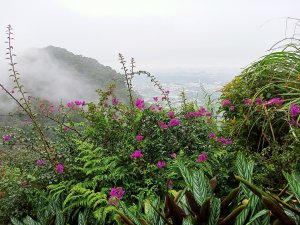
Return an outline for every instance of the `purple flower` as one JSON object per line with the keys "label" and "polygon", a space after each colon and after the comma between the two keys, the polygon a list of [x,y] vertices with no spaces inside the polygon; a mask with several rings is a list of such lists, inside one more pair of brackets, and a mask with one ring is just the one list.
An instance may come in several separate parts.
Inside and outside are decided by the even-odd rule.
{"label": "purple flower", "polygon": [[224,107],[231,104],[231,101],[229,100],[225,100],[220,103],[222,107]]}
{"label": "purple flower", "polygon": [[130,157],[130,158],[134,159],[135,158],[142,158],[143,156],[143,155],[140,150],[137,150],[131,154]]}
{"label": "purple flower", "polygon": [[11,139],[11,135],[10,134],[6,134],[5,136],[4,134],[2,138],[3,142],[6,142],[10,140]]}
{"label": "purple flower", "polygon": [[174,159],[178,156],[177,155],[176,153],[172,153],[171,155],[170,153],[170,157]]}
{"label": "purple flower", "polygon": [[293,103],[290,107],[290,113],[291,117],[296,117],[299,113],[300,115],[300,107],[298,105],[294,104]]}
{"label": "purple flower", "polygon": [[41,159],[37,159],[39,160],[36,160],[36,165],[41,166],[45,164],[46,162],[46,160]]}
{"label": "purple flower", "polygon": [[208,157],[209,156],[203,153],[201,153],[198,157],[196,161],[197,162],[205,162],[203,161],[207,160]]}
{"label": "purple flower", "polygon": [[170,120],[168,125],[171,126],[176,126],[180,124],[181,123],[180,120],[174,118]]}
{"label": "purple flower", "polygon": [[112,103],[113,105],[117,105],[119,102],[120,101],[116,98],[112,98]]}
{"label": "purple flower", "polygon": [[158,101],[158,97],[153,97],[154,101],[157,102]]}
{"label": "purple flower", "polygon": [[249,106],[254,102],[250,99],[245,100],[243,101],[246,106]]}
{"label": "purple flower", "polygon": [[167,116],[168,114],[168,117],[174,117],[175,113],[173,112],[168,112]]}
{"label": "purple flower", "polygon": [[163,161],[158,161],[157,163],[157,167],[160,169],[166,166],[166,163]]}
{"label": "purple flower", "polygon": [[111,189],[110,194],[109,200],[109,204],[117,205],[119,200],[121,200],[123,195],[124,195],[125,191],[120,187],[115,187]]}
{"label": "purple flower", "polygon": [[57,164],[56,167],[56,172],[59,173],[63,173],[64,171],[64,165],[62,164]]}
{"label": "purple flower", "polygon": [[208,137],[211,138],[215,138],[216,136],[216,134],[212,133],[208,134]]}
{"label": "purple flower", "polygon": [[137,135],[136,137],[136,141],[139,141],[143,139],[145,137],[142,135]]}

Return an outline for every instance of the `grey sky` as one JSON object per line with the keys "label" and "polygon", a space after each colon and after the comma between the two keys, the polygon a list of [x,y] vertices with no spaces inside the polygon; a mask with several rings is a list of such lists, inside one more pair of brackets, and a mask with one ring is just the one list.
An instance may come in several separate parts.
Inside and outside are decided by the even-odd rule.
{"label": "grey sky", "polygon": [[[248,0],[118,0],[81,0],[0,0],[0,54],[4,59],[5,49],[5,31],[7,24],[11,24],[15,31],[15,46],[18,51],[32,47],[44,47],[50,45],[66,48],[74,53],[96,58],[99,62],[119,70],[117,55],[120,51],[128,58],[135,57],[138,68],[155,71],[180,68],[232,67],[237,68],[243,67],[264,54],[277,41],[285,37],[285,17],[299,17],[300,5],[300,0]],[[290,33],[293,29],[293,22],[288,27]]]}

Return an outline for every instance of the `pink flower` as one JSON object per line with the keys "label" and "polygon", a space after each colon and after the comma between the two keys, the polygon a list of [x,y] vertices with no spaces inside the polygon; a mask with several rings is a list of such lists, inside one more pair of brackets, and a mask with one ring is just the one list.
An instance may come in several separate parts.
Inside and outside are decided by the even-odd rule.
{"label": "pink flower", "polygon": [[230,111],[234,111],[235,110],[235,106],[230,106],[229,109]]}
{"label": "pink flower", "polygon": [[83,103],[81,101],[77,100],[76,99],[75,103],[78,107],[79,106]]}
{"label": "pink flower", "polygon": [[63,173],[64,171],[64,165],[62,164],[57,164],[56,167],[56,172],[59,173]]}
{"label": "pink flower", "polygon": [[300,115],[300,107],[298,105],[294,104],[293,103],[290,107],[290,113],[291,117],[296,117],[299,113]]}
{"label": "pink flower", "polygon": [[158,161],[157,163],[157,167],[160,169],[166,166],[166,163],[163,161]]}
{"label": "pink flower", "polygon": [[159,121],[158,124],[161,126],[166,124],[162,121]]}
{"label": "pink flower", "polygon": [[162,107],[160,105],[157,109],[159,110],[157,111],[161,111],[162,109]]}
{"label": "pink flower", "polygon": [[120,101],[116,98],[112,98],[112,103],[113,105],[117,105],[119,102]]}
{"label": "pink flower", "polygon": [[173,112],[168,112],[167,116],[168,114],[168,117],[174,117],[175,113]]}
{"label": "pink flower", "polygon": [[167,184],[168,189],[170,189],[171,188],[173,184],[173,180],[169,180]]}
{"label": "pink flower", "polygon": [[203,161],[207,160],[208,157],[209,156],[203,153],[201,153],[198,157],[196,161],[199,162],[205,162]]}
{"label": "pink flower", "polygon": [[172,153],[171,155],[170,153],[170,157],[174,159],[178,156],[177,155],[176,153]]}
{"label": "pink flower", "polygon": [[231,104],[231,101],[229,100],[225,100],[220,103],[222,107],[224,107]]}
{"label": "pink flower", "polygon": [[76,104],[73,102],[68,102],[67,105],[68,108],[74,108]]}
{"label": "pink flower", "polygon": [[112,205],[117,205],[119,200],[121,200],[123,195],[124,195],[125,191],[120,187],[116,187],[112,188],[110,192],[109,203],[110,205],[114,204]]}
{"label": "pink flower", "polygon": [[226,144],[233,144],[233,141],[231,139],[227,139]]}
{"label": "pink flower", "polygon": [[208,133],[208,137],[213,138],[217,137],[216,136],[214,133],[210,133],[209,135]]}
{"label": "pink flower", "polygon": [[176,126],[180,124],[181,123],[180,120],[173,118],[175,119],[171,119],[168,125],[171,126]]}
{"label": "pink flower", "polygon": [[70,128],[68,126],[64,126],[63,128],[64,132],[67,132]]}
{"label": "pink flower", "polygon": [[281,98],[274,98],[270,99],[270,100],[263,103],[263,104],[267,106],[273,106],[271,105],[279,106],[281,105],[286,101],[281,99]]}
{"label": "pink flower", "polygon": [[161,128],[165,130],[166,129],[168,129],[168,125],[162,125]]}
{"label": "pink flower", "polygon": [[53,111],[55,110],[53,105],[50,106],[48,111],[51,113],[55,112]]}
{"label": "pink flower", "polygon": [[11,135],[9,134],[7,134],[2,137],[3,142],[6,142],[10,140],[11,139]]}
{"label": "pink flower", "polygon": [[141,135],[137,135],[136,137],[136,141],[139,141],[143,139],[145,137]]}
{"label": "pink flower", "polygon": [[158,101],[158,97],[153,97],[154,101],[157,102]]}
{"label": "pink flower", "polygon": [[137,99],[135,103],[136,107],[141,110],[144,108],[145,104],[144,105],[144,100],[140,99]]}
{"label": "pink flower", "polygon": [[249,106],[254,102],[250,99],[246,99],[248,100],[244,100],[244,104],[247,106]]}
{"label": "pink flower", "polygon": [[222,137],[221,138],[217,138],[216,141],[221,143],[225,145],[230,144],[234,143],[233,142],[231,139],[227,139]]}
{"label": "pink flower", "polygon": [[167,95],[171,92],[168,90],[166,90],[165,93]]}
{"label": "pink flower", "polygon": [[258,105],[263,103],[262,99],[260,98],[258,98],[255,100]]}
{"label": "pink flower", "polygon": [[142,158],[143,156],[143,155],[140,150],[137,150],[131,154],[130,157],[130,158],[134,159],[135,158]]}
{"label": "pink flower", "polygon": [[36,165],[41,166],[45,164],[46,162],[46,161],[42,159],[38,159],[37,161],[36,159]]}

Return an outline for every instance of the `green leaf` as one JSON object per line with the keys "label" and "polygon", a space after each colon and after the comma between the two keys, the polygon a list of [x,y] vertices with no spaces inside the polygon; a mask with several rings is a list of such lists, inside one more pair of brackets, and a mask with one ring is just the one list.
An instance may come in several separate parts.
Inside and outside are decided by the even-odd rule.
{"label": "green leaf", "polygon": [[299,203],[300,201],[300,187],[299,180],[297,180],[297,177],[295,173],[292,173],[291,175],[284,172],[283,173],[285,177],[288,182],[290,188],[292,192],[295,196],[297,199]]}
{"label": "green leaf", "polygon": [[221,202],[220,199],[216,198],[213,197],[211,201],[210,212],[209,218],[208,225],[216,225],[219,219],[220,215]]}
{"label": "green leaf", "polygon": [[249,225],[260,217],[264,215],[267,215],[270,211],[266,209],[264,209],[260,211],[252,217],[246,225]]}

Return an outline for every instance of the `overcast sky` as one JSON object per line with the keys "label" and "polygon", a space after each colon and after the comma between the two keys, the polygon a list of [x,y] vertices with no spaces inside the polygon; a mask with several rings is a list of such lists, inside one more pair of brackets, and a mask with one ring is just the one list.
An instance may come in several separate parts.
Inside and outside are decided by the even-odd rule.
{"label": "overcast sky", "polygon": [[[0,0],[0,50],[1,58],[5,58],[5,31],[8,24],[13,26],[15,33],[15,48],[19,51],[33,47],[44,47],[51,45],[65,48],[74,53],[95,58],[102,64],[111,66],[115,69],[119,70],[118,53],[122,52],[126,58],[135,57],[138,68],[155,71],[173,69],[204,68],[208,67],[215,68],[241,68],[264,54],[276,42],[285,37],[286,17],[300,18],[300,0],[179,0],[24,0]],[[291,20],[288,24],[288,34],[293,32],[294,24]]]}

